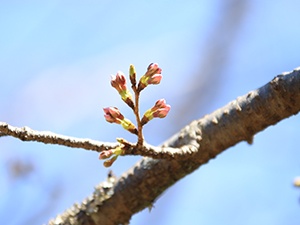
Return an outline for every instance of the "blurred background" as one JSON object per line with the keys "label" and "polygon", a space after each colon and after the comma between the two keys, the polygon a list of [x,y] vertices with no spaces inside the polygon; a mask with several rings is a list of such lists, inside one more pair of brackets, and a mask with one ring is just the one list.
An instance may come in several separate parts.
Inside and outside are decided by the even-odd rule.
{"label": "blurred background", "polygon": [[[215,110],[242,95],[265,84],[278,74],[300,66],[299,54],[300,27],[299,1],[218,0],[208,1],[85,1],[34,1],[4,1],[0,3],[0,74],[1,78],[0,99],[0,120],[15,126],[27,126],[37,130],[47,130],[66,135],[103,141],[114,142],[116,137],[123,137],[130,141],[135,141],[136,137],[114,124],[109,124],[104,120],[102,107],[117,106],[128,119],[133,119],[131,111],[120,99],[116,91],[110,85],[110,76],[120,70],[128,74],[129,63],[135,65],[139,76],[143,74],[150,62],[157,62],[163,70],[163,79],[160,85],[147,87],[141,96],[141,111],[148,109],[160,98],[165,98],[172,108],[168,116],[162,120],[154,120],[143,129],[148,144],[158,145],[175,133],[186,124]],[[157,200],[150,214],[147,209],[133,216],[131,225],[144,224],[226,224],[237,225],[284,224],[297,225],[300,220],[300,190],[293,187],[293,179],[300,174],[299,127],[299,115],[285,120],[255,136],[253,145],[239,143],[170,188]],[[2,224],[12,225],[25,224],[42,224],[91,194],[95,186],[106,178],[108,171],[98,159],[98,154],[94,152],[38,143],[25,143],[10,137],[0,137],[0,219]],[[118,177],[135,164],[141,157],[122,157],[111,168]]]}

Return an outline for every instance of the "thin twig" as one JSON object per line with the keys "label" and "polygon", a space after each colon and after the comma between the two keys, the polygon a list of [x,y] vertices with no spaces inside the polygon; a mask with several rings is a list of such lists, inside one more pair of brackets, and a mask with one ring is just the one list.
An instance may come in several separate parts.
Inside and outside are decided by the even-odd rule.
{"label": "thin twig", "polygon": [[136,120],[138,128],[137,127],[138,131],[138,139],[137,146],[140,147],[143,145],[143,140],[144,142],[142,131],[142,126],[139,113],[139,101],[140,91],[135,87],[137,86],[132,86],[134,92],[135,98],[135,104],[134,113],[136,117]]}
{"label": "thin twig", "polygon": [[[17,138],[23,141],[32,141],[41,142],[45,144],[56,144],[65,146],[69,147],[78,148],[100,152],[106,150],[115,148],[119,143],[114,143],[102,142],[89,139],[85,139],[66,136],[47,131],[37,131],[32,129],[28,127],[20,127],[22,128],[15,127],[3,122],[0,122],[0,136],[12,136]],[[163,147],[156,147],[145,143],[141,146],[135,146],[137,145],[126,141],[127,146],[126,151],[123,155],[137,155],[146,156],[158,159],[175,159],[182,160],[192,156],[190,155],[198,151],[197,142],[194,142],[194,145],[184,145],[179,148]]]}
{"label": "thin twig", "polygon": [[47,144],[56,144],[70,147],[75,148],[80,148],[88,150],[93,150],[99,152],[109,149],[114,148],[119,144],[116,143],[102,142],[89,139],[71,137],[62,135],[47,131],[37,131],[25,126],[20,128],[12,126],[4,122],[0,122],[0,136],[12,136],[19,139],[23,141],[32,141],[41,142]]}

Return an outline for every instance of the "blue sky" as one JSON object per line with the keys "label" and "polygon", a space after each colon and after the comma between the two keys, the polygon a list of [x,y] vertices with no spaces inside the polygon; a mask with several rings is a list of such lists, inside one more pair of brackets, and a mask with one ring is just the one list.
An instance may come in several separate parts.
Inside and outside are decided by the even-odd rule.
{"label": "blue sky", "polygon": [[[136,139],[116,125],[106,123],[103,117],[102,107],[117,106],[129,118],[133,118],[126,106],[119,98],[118,93],[109,86],[110,76],[120,70],[127,72],[130,63],[134,64],[139,75],[143,73],[150,62],[158,62],[163,70],[163,79],[160,85],[147,88],[141,95],[142,112],[152,106],[157,99],[165,98],[172,108],[168,117],[162,120],[156,120],[145,127],[144,134],[148,143],[158,145],[180,129],[182,125],[213,111],[239,96],[263,85],[276,75],[299,66],[299,1],[252,1],[247,4],[243,19],[226,55],[226,63],[220,65],[217,59],[212,58],[208,66],[216,67],[218,72],[211,81],[206,69],[199,68],[205,61],[210,48],[219,42],[210,39],[222,17],[224,1],[153,1],[149,2],[139,1],[89,1],[84,4],[78,1],[25,2],[13,1],[0,4],[0,73],[1,78],[0,101],[0,120],[16,126],[27,126],[39,130],[49,130],[66,135],[89,138],[104,141],[114,141],[116,137],[123,137],[131,141]],[[255,136],[254,144],[239,143],[167,190],[157,202],[151,213],[146,210],[134,216],[131,224],[176,224],[299,224],[300,191],[292,187],[293,178],[300,174],[298,143],[299,114],[269,128]],[[98,159],[98,153],[36,143],[26,143],[10,138],[0,138],[0,161],[0,217],[9,224],[22,224],[30,219],[30,215],[39,215],[32,224],[40,224],[88,196],[99,182],[104,180],[108,171]],[[17,159],[34,164],[35,170],[27,176],[13,179],[8,175],[7,162]],[[201,92],[202,105],[193,108],[192,112],[180,114],[181,110],[188,110],[189,95],[208,80],[208,93]],[[141,157],[123,157],[111,168],[119,176],[134,164]],[[231,37],[225,28],[218,41]],[[18,206],[18,211],[13,210]]]}

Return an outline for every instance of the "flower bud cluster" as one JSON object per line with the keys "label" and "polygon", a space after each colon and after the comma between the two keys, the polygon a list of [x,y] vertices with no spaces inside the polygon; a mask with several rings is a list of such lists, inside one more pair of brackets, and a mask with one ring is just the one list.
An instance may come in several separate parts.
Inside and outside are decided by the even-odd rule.
{"label": "flower bud cluster", "polygon": [[[168,113],[170,109],[170,105],[167,105],[165,100],[163,99],[158,100],[153,107],[147,110],[141,120],[139,114],[139,100],[140,92],[150,84],[159,84],[162,78],[161,74],[162,70],[157,63],[151,63],[148,67],[146,73],[142,76],[137,85],[136,78],[136,73],[134,65],[130,65],[129,72],[129,76],[131,84],[132,89],[135,95],[135,102],[133,102],[132,95],[128,89],[126,83],[126,79],[123,73],[119,71],[116,76],[112,76],[111,80],[111,84],[118,92],[122,99],[133,111],[136,117],[137,123],[137,128],[129,119],[125,118],[118,108],[114,107],[110,107],[104,108],[104,116],[107,122],[112,123],[120,124],[124,129],[138,136],[137,146],[141,146],[143,143],[142,127],[147,123],[154,118],[164,118]],[[120,145],[114,149],[106,150],[100,153],[99,159],[106,160],[103,165],[107,167],[111,166],[118,157],[119,155],[123,155],[127,147],[125,140],[117,139]]]}

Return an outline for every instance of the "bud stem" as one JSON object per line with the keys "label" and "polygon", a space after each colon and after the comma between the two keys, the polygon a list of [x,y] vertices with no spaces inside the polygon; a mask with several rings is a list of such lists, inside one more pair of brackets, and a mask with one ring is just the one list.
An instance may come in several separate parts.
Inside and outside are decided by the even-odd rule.
{"label": "bud stem", "polygon": [[143,144],[143,140],[144,140],[142,132],[142,125],[139,113],[139,100],[140,92],[136,86],[132,86],[133,92],[134,90],[135,98],[135,102],[134,113],[136,117],[137,125],[138,135],[138,139],[137,146],[142,146]]}

